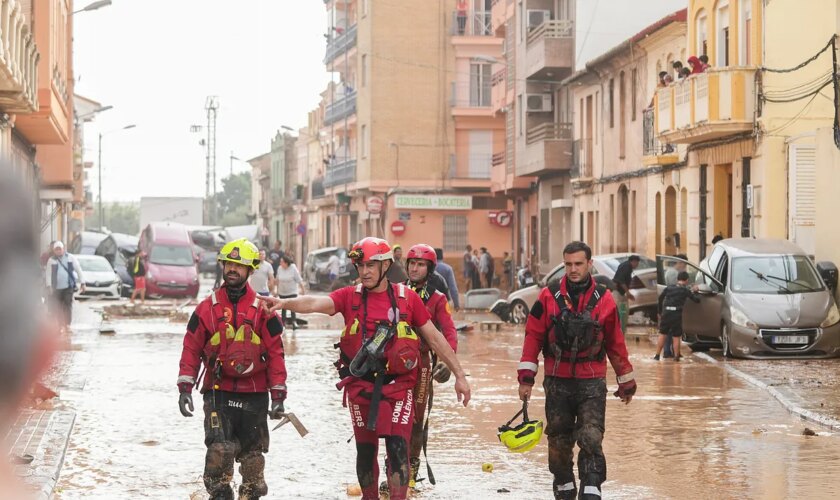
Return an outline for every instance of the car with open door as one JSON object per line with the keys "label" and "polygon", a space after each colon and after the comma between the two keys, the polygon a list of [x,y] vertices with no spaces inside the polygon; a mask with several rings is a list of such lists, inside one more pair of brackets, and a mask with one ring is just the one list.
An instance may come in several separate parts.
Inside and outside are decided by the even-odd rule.
{"label": "car with open door", "polygon": [[830,263],[819,263],[816,268],[808,255],[794,243],[785,240],[736,238],[723,240],[715,245],[708,258],[697,265],[676,257],[657,255],[657,283],[660,294],[666,285],[667,277],[682,269],[689,273],[691,283],[697,285],[701,302],[687,301],[683,309],[683,340],[695,351],[721,346],[725,356],[757,359],[798,357],[827,358],[840,356],[840,313],[834,300],[832,287],[836,287],[836,267]]}

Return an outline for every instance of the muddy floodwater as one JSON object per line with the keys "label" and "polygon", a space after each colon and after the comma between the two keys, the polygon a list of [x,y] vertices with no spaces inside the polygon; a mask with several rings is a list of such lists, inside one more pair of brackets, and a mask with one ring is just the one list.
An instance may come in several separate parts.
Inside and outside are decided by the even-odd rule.
{"label": "muddy floodwater", "polygon": [[[609,478],[603,489],[605,498],[629,499],[786,498],[840,498],[840,438],[812,425],[818,436],[802,436],[805,425],[788,414],[772,397],[726,373],[719,366],[688,356],[680,363],[652,360],[653,350],[646,338],[629,346],[640,391],[628,407],[610,395],[617,385],[610,370],[605,445]],[[177,407],[176,380],[184,325],[160,320],[115,322],[116,335],[100,336],[92,330],[78,343],[91,356],[85,390],[61,396],[79,411],[56,498],[149,498],[172,499],[205,498],[201,476],[205,452],[200,407],[194,418],[182,418]],[[546,466],[546,440],[526,454],[509,454],[496,439],[496,429],[518,410],[515,374],[524,332],[513,328],[497,332],[472,331],[460,334],[459,354],[471,382],[474,397],[468,409],[457,406],[451,382],[436,388],[428,456],[438,485],[422,483],[415,497],[431,499],[479,498],[550,499],[551,478]],[[347,485],[355,483],[354,445],[347,442],[352,433],[346,409],[342,407],[334,366],[337,323],[316,320],[309,329],[285,333],[289,394],[286,407],[304,422],[311,434],[301,439],[289,424],[272,433],[266,469],[270,498],[345,499]],[[542,386],[535,391],[530,415],[544,418]],[[493,472],[482,472],[484,463],[493,464]]]}

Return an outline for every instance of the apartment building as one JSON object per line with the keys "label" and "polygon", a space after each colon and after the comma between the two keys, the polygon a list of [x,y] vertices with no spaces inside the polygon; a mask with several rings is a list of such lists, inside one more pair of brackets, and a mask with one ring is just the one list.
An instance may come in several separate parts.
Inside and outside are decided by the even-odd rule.
{"label": "apartment building", "polygon": [[[675,206],[668,205],[664,211],[661,207],[660,194],[656,194],[657,206],[648,203],[649,191],[659,192],[665,178],[672,179],[670,166],[679,162],[678,150],[668,144],[658,149],[656,143],[645,148],[645,126],[652,114],[648,107],[657,86],[659,72],[683,52],[679,40],[684,38],[686,30],[686,9],[657,21],[602,55],[586,63],[585,67],[563,82],[570,90],[575,109],[574,130],[575,146],[574,167],[571,173],[574,197],[573,233],[575,238],[589,242],[596,253],[635,252],[652,255],[655,249],[649,245],[652,229],[656,240],[667,242],[669,254],[676,252],[681,241],[676,228],[668,225],[664,235],[660,223],[649,224],[662,218],[672,221],[677,213]],[[668,190],[668,201],[674,201],[673,192]]]}
{"label": "apartment building", "polygon": [[329,15],[325,66],[336,77],[323,94],[319,141],[323,158],[323,196],[312,196],[319,220],[310,217],[307,230],[314,229],[319,236],[318,246],[347,245],[365,235],[377,235],[404,246],[423,241],[446,249],[449,253],[462,251],[465,245],[487,246],[496,256],[511,248],[508,201],[489,192],[493,149],[504,141],[504,119],[495,114],[491,106],[492,62],[501,58],[502,40],[493,36],[489,1],[468,2],[468,7],[459,11],[454,2],[332,0],[325,2]]}
{"label": "apartment building", "polygon": [[529,264],[533,270],[546,273],[560,261],[563,247],[572,237],[572,187],[570,173],[573,164],[572,105],[570,91],[561,82],[573,72],[575,57],[575,2],[571,0],[497,0],[492,2],[492,23],[496,37],[503,41],[504,55],[492,65],[492,110],[505,121],[505,140],[494,142],[491,191],[508,199],[513,207],[514,255],[517,266]]}
{"label": "apartment building", "polygon": [[[680,191],[688,192],[685,246],[691,259],[704,259],[714,235],[789,238],[811,253],[816,253],[816,198],[815,130],[832,125],[836,111],[832,96],[834,67],[829,42],[837,33],[838,4],[829,0],[814,0],[804,9],[801,2],[790,0],[765,1],[757,0],[689,0],[686,43],[688,55],[707,54],[712,68],[657,91],[655,106],[656,137],[662,143],[687,145],[686,167],[679,170]],[[648,197],[649,207],[658,202]],[[665,212],[670,201],[665,196]]]}
{"label": "apartment building", "polygon": [[0,53],[0,154],[33,190],[38,190],[41,203],[42,241],[69,237],[69,225],[74,209],[79,211],[83,208],[84,198],[82,190],[74,189],[73,128],[73,83],[71,50],[72,44],[72,0],[3,0],[0,4]]}

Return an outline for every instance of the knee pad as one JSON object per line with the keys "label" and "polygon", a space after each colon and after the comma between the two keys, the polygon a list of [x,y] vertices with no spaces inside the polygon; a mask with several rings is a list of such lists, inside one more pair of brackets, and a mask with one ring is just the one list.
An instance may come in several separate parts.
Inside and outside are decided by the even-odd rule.
{"label": "knee pad", "polygon": [[578,443],[581,449],[589,453],[595,453],[601,451],[603,436],[603,431],[594,425],[588,424],[584,424],[579,431],[577,438]]}

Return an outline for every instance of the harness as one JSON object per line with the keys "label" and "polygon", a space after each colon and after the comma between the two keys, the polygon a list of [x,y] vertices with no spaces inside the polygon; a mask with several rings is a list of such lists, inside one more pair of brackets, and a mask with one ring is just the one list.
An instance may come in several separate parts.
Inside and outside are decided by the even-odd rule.
{"label": "harness", "polygon": [[[553,343],[546,340],[544,347],[544,356],[552,356],[558,359],[568,360],[571,365],[571,375],[575,377],[576,362],[602,361],[606,354],[602,332],[602,327],[598,321],[592,317],[592,313],[600,299],[606,292],[606,287],[602,285],[597,285],[589,299],[585,308],[582,312],[575,312],[574,308],[568,295],[561,292],[559,281],[554,281],[547,286],[558,306],[560,313],[552,318],[555,334]],[[588,355],[578,359],[579,351],[586,351]]]}
{"label": "harness", "polygon": [[211,364],[213,368],[212,377],[218,381],[224,376],[234,378],[249,377],[266,369],[266,349],[260,336],[256,333],[254,323],[260,307],[260,300],[255,298],[248,308],[244,321],[236,330],[229,321],[236,322],[236,311],[230,311],[230,321],[225,314],[225,309],[218,299],[218,290],[211,295],[211,319],[216,328],[208,343]]}

